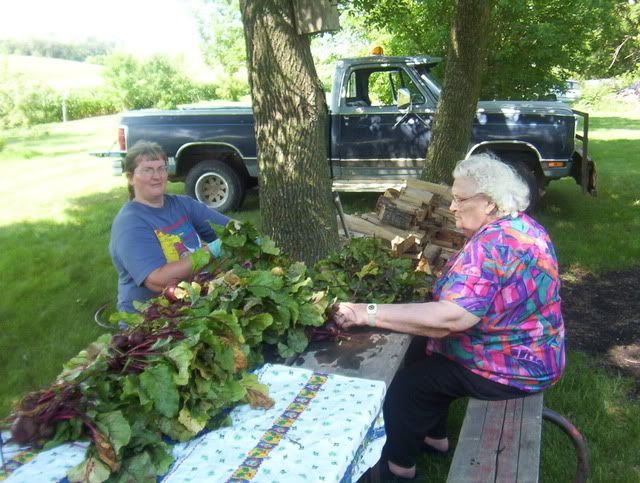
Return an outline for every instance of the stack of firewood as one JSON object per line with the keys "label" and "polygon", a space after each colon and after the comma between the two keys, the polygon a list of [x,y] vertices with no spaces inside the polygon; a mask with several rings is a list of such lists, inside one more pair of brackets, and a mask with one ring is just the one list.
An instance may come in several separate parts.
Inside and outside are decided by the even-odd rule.
{"label": "stack of firewood", "polygon": [[400,189],[388,189],[378,200],[375,212],[358,215],[344,215],[345,222],[350,235],[355,236],[374,236],[387,241],[395,254],[415,258],[419,270],[437,275],[448,258],[463,246],[465,239],[464,234],[456,228],[454,215],[449,209],[452,197],[448,186],[411,179],[406,181],[406,186]]}

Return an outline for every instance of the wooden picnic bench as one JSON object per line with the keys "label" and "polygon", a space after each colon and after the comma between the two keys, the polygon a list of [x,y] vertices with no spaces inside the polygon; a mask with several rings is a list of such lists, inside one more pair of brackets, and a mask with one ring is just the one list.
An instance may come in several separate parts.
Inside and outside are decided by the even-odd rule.
{"label": "wooden picnic bench", "polygon": [[588,461],[585,441],[575,427],[561,415],[543,406],[543,393],[538,393],[527,397],[496,401],[486,401],[470,398],[448,477],[447,482],[453,483],[464,482],[538,482],[542,428],[542,420],[546,419],[558,425],[571,439],[577,452],[577,469],[574,481],[585,482],[588,474]]}

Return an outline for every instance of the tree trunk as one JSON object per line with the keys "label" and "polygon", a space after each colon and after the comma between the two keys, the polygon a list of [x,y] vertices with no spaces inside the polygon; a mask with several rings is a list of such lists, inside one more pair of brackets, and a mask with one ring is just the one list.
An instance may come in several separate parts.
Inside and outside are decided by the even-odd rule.
{"label": "tree trunk", "polygon": [[313,263],[338,247],[338,235],[335,209],[332,198],[327,145],[328,112],[324,92],[316,72],[311,53],[309,36],[296,33],[292,0],[251,0],[240,2],[244,26],[249,77],[253,106],[258,155],[260,203],[263,231],[274,239],[278,246],[294,259]]}
{"label": "tree trunk", "polygon": [[451,37],[447,55],[442,92],[436,112],[432,139],[428,150],[425,166],[420,178],[430,181],[452,183],[452,171],[457,161],[463,158],[466,154],[480,91],[482,73],[486,63],[489,20],[495,0],[457,0],[451,27]]}

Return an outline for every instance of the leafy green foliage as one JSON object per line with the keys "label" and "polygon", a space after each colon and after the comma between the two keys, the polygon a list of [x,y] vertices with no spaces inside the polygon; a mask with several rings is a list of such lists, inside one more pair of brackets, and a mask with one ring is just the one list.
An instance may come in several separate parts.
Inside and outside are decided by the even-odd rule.
{"label": "leafy green foliage", "polygon": [[151,480],[166,470],[172,458],[160,435],[179,441],[188,440],[204,429],[223,423],[224,411],[246,401],[257,408],[271,405],[266,387],[246,371],[262,360],[262,347],[271,346],[284,359],[306,350],[313,329],[324,324],[330,303],[327,293],[338,299],[356,300],[360,297],[383,302],[413,300],[418,296],[417,285],[425,283],[414,271],[410,260],[392,258],[377,239],[354,239],[340,252],[318,266],[315,281],[304,264],[287,260],[269,238],[260,235],[251,224],[232,221],[219,232],[222,257],[212,261],[207,271],[167,289],[161,296],[138,305],[138,314],[112,314],[111,321],[126,320],[130,327],[126,332],[101,336],[67,363],[52,387],[26,395],[11,414],[14,438],[23,444],[49,438],[48,447],[85,435],[92,440],[86,459],[68,473],[71,481],[102,481],[133,477],[137,481]]}
{"label": "leafy green foliage", "polygon": [[61,121],[61,96],[53,89],[41,84],[30,83],[16,75],[11,75],[4,69],[0,69],[0,127],[9,127],[24,126]]}
{"label": "leafy green foliage", "polygon": [[201,10],[197,16],[201,41],[201,50],[205,61],[216,73],[216,93],[218,98],[236,101],[249,94],[249,87],[246,69],[246,57],[245,42],[238,0],[205,0],[201,5]]}
{"label": "leafy green foliage", "polygon": [[362,237],[352,239],[340,252],[330,255],[327,259],[319,261],[315,267],[314,279],[316,287],[326,289],[330,296],[342,301],[388,303],[399,302],[424,301],[434,279],[423,272],[415,271],[411,260],[403,257],[393,258],[379,239]]}
{"label": "leafy green foliage", "polygon": [[189,103],[198,100],[203,92],[208,92],[192,81],[180,71],[180,63],[162,55],[156,55],[145,61],[139,61],[131,55],[119,53],[111,55],[105,59],[105,69],[103,74],[108,85],[107,89],[119,109],[135,109],[155,107],[165,109],[174,108],[179,104]]}
{"label": "leafy green foliage", "polygon": [[[615,0],[530,0],[523,2],[498,0],[494,9],[490,32],[488,64],[483,80],[481,99],[508,98],[534,98],[561,84],[567,78],[584,76],[609,77],[613,73],[609,68],[615,49],[625,38],[634,36],[637,45],[637,18],[633,16],[636,6]],[[444,57],[449,41],[449,30],[454,4],[454,0],[408,0],[400,2],[389,0],[355,0],[349,13],[366,18],[366,24],[386,30],[392,34],[385,52],[394,55],[411,55],[421,52]],[[631,68],[628,61],[625,68],[619,58],[621,73]],[[625,51],[633,53],[633,46],[625,47]]]}

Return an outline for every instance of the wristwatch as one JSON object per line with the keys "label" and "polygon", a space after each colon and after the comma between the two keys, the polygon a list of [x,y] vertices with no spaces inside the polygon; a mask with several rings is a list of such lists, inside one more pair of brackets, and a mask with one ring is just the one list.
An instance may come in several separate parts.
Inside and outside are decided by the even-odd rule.
{"label": "wristwatch", "polygon": [[366,307],[367,311],[368,323],[369,326],[374,327],[376,326],[376,322],[375,319],[378,311],[378,307],[377,304],[373,303],[369,303]]}

